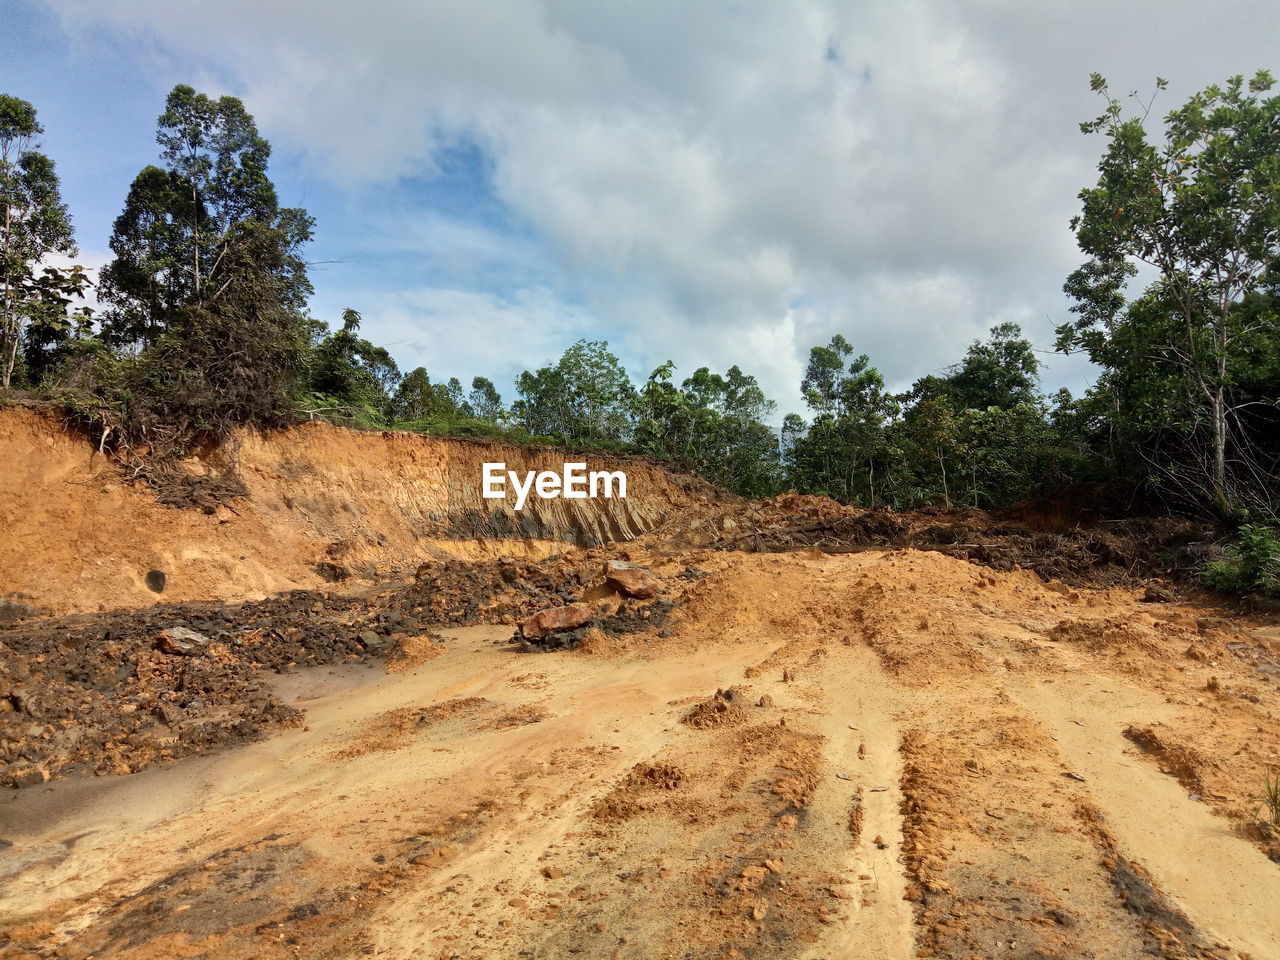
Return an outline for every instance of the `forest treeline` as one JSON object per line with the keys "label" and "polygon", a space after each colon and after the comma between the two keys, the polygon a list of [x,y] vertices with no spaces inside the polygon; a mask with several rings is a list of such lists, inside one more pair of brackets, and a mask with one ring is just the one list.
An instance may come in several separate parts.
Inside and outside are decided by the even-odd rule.
{"label": "forest treeline", "polygon": [[276,426],[316,417],[346,424],[640,453],[684,466],[746,496],[798,490],[870,507],[963,504],[990,507],[1084,483],[1238,521],[1276,519],[1280,384],[1280,104],[1267,73],[1201,90],[1158,123],[1148,122],[1152,102],[1114,96],[1099,75],[1091,80],[1104,109],[1081,129],[1104,140],[1097,183],[1080,192],[1081,211],[1072,223],[1085,262],[1065,280],[1073,314],[1058,326],[1056,350],[1087,353],[1101,374],[1083,396],[1040,391],[1038,355],[1016,324],[997,325],[945,370],[893,393],[871,360],[841,335],[812,348],[801,385],[806,409],[781,418],[753,375],[741,369],[681,371],[669,360],[637,384],[603,341],[578,341],[553,363],[520,374],[505,394],[487,378],[435,380],[423,366],[404,372],[386,349],[361,336],[361,314],[351,308],[335,319],[312,316],[305,249],[314,223],[304,210],[281,207],[267,170],[271,149],[240,101],[175,87],[158,122],[158,158],[132,181],[109,241],[114,256],[97,281],[98,312],[77,305],[91,282],[83,268],[52,265],[75,254],[72,226],[33,105],[0,95],[0,388],[51,398],[145,479],[161,476],[199,440],[244,425]]}

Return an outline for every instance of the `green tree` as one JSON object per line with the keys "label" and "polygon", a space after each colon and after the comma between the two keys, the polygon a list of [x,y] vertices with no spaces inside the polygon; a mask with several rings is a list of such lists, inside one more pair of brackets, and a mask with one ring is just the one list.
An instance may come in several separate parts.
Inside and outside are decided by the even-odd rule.
{"label": "green tree", "polygon": [[310,390],[321,398],[323,404],[369,409],[381,415],[391,415],[393,405],[392,396],[399,384],[401,378],[397,364],[386,349],[358,336],[362,318],[358,311],[348,308],[343,311],[343,326],[323,338],[314,350],[310,373]]}
{"label": "green tree", "polygon": [[516,381],[518,398],[513,405],[513,413],[530,433],[555,437],[565,443],[618,445],[627,443],[631,438],[637,393],[619,359],[609,351],[607,342],[582,340],[567,349],[555,366],[545,366],[534,372],[524,371]]}
{"label": "green tree", "polygon": [[34,107],[27,101],[0,93],[0,387],[10,387],[29,327],[45,327],[47,333],[67,323],[67,306],[88,284],[82,269],[61,270],[42,263],[52,254],[74,255],[76,251],[70,218],[60,195],[60,183],[53,163],[40,149],[39,137],[43,132]]}
{"label": "green tree", "polygon": [[965,453],[959,418],[951,405],[945,398],[923,400],[916,404],[905,421],[906,434],[924,456],[921,467],[931,467],[931,461],[937,465],[937,474],[944,503],[949,508],[952,504],[951,490],[947,466]]}
{"label": "green tree", "polygon": [[311,291],[300,249],[310,239],[313,221],[302,209],[281,208],[267,171],[271,148],[240,101],[233,97],[211,98],[186,85],[177,85],[169,95],[158,123],[157,139],[166,166],[144,168],[131,186],[123,213],[116,220],[110,244],[116,257],[102,272],[102,297],[110,306],[103,324],[104,336],[113,344],[143,348],[155,342],[183,306],[207,307],[226,295],[233,280],[229,266],[249,245],[260,244],[267,235],[251,226],[267,228],[281,255],[272,257],[276,287],[283,306],[301,312]]}
{"label": "green tree", "polygon": [[972,409],[985,410],[991,407],[1006,409],[1018,404],[1034,402],[1037,394],[1039,364],[1030,342],[1022,334],[1021,328],[1016,323],[1006,322],[993,327],[986,342],[975,342],[970,345],[963,360],[945,377],[949,398],[957,410]]}
{"label": "green tree", "polygon": [[473,378],[466,405],[471,415],[477,419],[498,425],[506,417],[501,396],[492,381],[482,376],[477,376]]}
{"label": "green tree", "polygon": [[881,503],[884,481],[892,459],[887,427],[899,413],[899,401],[886,391],[884,380],[865,354],[849,360],[854,350],[845,338],[837,334],[826,347],[813,347],[801,389],[814,416],[803,436],[795,436],[789,442],[789,459],[794,479],[800,488],[848,502],[861,502],[873,507]]}
{"label": "green tree", "polygon": [[310,288],[300,250],[310,236],[312,221],[303,210],[280,208],[266,169],[270,148],[239,101],[229,96],[213,100],[183,85],[174,88],[158,121],[158,140],[166,167],[145,169],[132,188],[111,242],[117,258],[103,271],[102,296],[110,306],[101,329],[107,343],[138,352],[135,360],[106,371],[97,350],[80,351],[93,361],[79,365],[94,376],[77,378],[68,400],[90,423],[140,458],[135,472],[162,487],[182,472],[173,464],[201,434],[224,435],[240,424],[279,425],[296,417],[298,395],[307,382],[309,353],[317,327],[305,310]]}
{"label": "green tree", "polygon": [[[1275,312],[1252,313],[1240,308],[1251,296],[1276,286],[1280,261],[1280,98],[1263,96],[1274,84],[1267,71],[1259,71],[1247,85],[1241,75],[1197,93],[1165,117],[1161,142],[1150,140],[1144,121],[1151,104],[1141,104],[1142,115],[1129,115],[1099,74],[1092,75],[1092,87],[1107,104],[1101,116],[1080,126],[1085,133],[1101,133],[1108,139],[1097,184],[1081,192],[1082,211],[1071,223],[1087,260],[1065,283],[1078,319],[1059,328],[1058,345],[1061,350],[1083,350],[1111,375],[1103,384],[1115,392],[1112,408],[1123,417],[1123,393],[1136,367],[1155,363],[1165,384],[1172,380],[1183,409],[1181,453],[1207,449],[1206,462],[1158,463],[1165,475],[1199,473],[1193,484],[1224,507],[1255,496],[1267,470],[1258,466],[1249,444],[1242,442],[1242,413],[1252,401],[1239,398],[1236,381],[1247,356],[1276,326]],[[1133,304],[1125,294],[1139,263],[1153,268],[1159,276]]]}
{"label": "green tree", "polygon": [[450,422],[457,417],[458,411],[445,384],[433,384],[426,369],[420,366],[414,369],[401,380],[393,398],[392,407],[393,416],[397,421],[412,422],[431,421]]}

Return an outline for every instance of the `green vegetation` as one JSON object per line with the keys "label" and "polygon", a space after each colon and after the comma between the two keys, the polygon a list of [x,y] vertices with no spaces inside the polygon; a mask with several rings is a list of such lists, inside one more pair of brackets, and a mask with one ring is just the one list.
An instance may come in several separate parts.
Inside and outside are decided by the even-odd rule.
{"label": "green vegetation", "polygon": [[1280,829],[1280,775],[1264,774],[1261,792],[1255,799],[1259,802],[1261,811],[1265,811],[1266,818],[1263,822],[1273,829]]}
{"label": "green vegetation", "polygon": [[[811,350],[801,386],[807,411],[781,418],[752,375],[735,366],[722,373],[699,367],[680,381],[670,360],[637,385],[604,341],[575,342],[559,359],[517,377],[510,403],[487,378],[434,380],[423,366],[403,373],[387,349],[361,337],[361,314],[348,308],[334,329],[307,312],[310,286],[302,253],[313,225],[305,210],[281,208],[267,171],[271,150],[239,100],[174,88],[158,123],[159,163],[138,173],[110,238],[115,260],[101,272],[99,318],[70,306],[87,282],[83,270],[44,267],[50,254],[73,254],[71,227],[51,161],[37,150],[40,127],[30,103],[0,96],[0,356],[4,383],[55,398],[141,476],[155,480],[196,441],[242,424],[268,426],[319,418],[370,429],[399,429],[642,454],[684,466],[747,496],[793,489],[871,507],[909,508],[929,504],[993,507],[1070,485],[1103,484],[1134,498],[1243,522],[1236,545],[1204,571],[1205,582],[1233,589],[1270,590],[1276,585],[1277,469],[1280,465],[1280,288],[1280,98],[1266,97],[1272,79],[1264,72],[1198,93],[1154,128],[1147,101],[1133,117],[1096,74],[1091,83],[1106,105],[1082,130],[1106,139],[1097,184],[1084,190],[1073,228],[1087,261],[1065,282],[1075,316],[1057,329],[1059,351],[1086,353],[1102,373],[1084,397],[1040,392],[1037,354],[1016,324],[998,324],[951,367],[895,393],[867,356],[841,335]],[[1141,265],[1150,282],[1129,296]]]}
{"label": "green vegetation", "polygon": [[1254,592],[1274,593],[1280,585],[1280,537],[1275,529],[1259,524],[1244,524],[1237,532],[1234,544],[1225,551],[1224,555],[1205,564],[1201,576],[1206,585],[1215,589],[1232,592]]}

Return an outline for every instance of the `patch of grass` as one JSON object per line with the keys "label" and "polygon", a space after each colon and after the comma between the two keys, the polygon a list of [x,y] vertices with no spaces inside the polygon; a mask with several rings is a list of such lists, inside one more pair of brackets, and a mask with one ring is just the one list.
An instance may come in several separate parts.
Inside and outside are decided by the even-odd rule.
{"label": "patch of grass", "polygon": [[1275,775],[1264,774],[1262,790],[1255,798],[1259,804],[1259,812],[1265,812],[1268,819],[1263,821],[1276,828],[1280,828],[1280,772]]}

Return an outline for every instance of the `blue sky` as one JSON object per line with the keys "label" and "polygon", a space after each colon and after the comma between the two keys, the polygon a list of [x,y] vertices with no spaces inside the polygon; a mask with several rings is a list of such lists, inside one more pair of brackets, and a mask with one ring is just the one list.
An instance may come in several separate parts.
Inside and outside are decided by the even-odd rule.
{"label": "blue sky", "polygon": [[[1042,349],[1067,313],[1060,284],[1079,259],[1067,225],[1102,144],[1079,135],[1077,124],[1097,111],[1086,76],[1099,69],[1121,89],[1148,88],[1157,73],[1171,81],[1166,107],[1206,83],[1275,63],[1280,6],[1263,0],[1230,3],[882,2],[708,0],[693,6],[668,0],[625,5],[568,0],[217,0],[5,0],[0,38],[0,88],[37,105],[88,266],[104,263],[112,221],[137,170],[156,159],[154,121],[175,82],[241,97],[274,147],[272,173],[284,204],[305,206],[316,219],[313,313],[332,322],[347,305],[364,313],[366,334],[390,347],[405,369],[422,364],[436,377],[488,375],[508,397],[517,372],[552,359],[579,337],[608,339],[638,379],[670,357],[684,376],[700,365],[754,372],[783,412],[803,409],[797,389],[808,348],[840,331],[899,387],[945,366],[996,322],[1017,320]],[[1092,373],[1079,359],[1046,355],[1045,386],[1084,387]]]}

